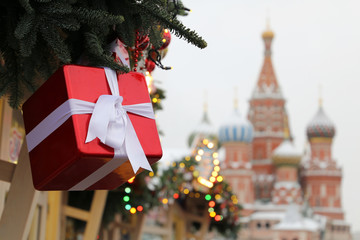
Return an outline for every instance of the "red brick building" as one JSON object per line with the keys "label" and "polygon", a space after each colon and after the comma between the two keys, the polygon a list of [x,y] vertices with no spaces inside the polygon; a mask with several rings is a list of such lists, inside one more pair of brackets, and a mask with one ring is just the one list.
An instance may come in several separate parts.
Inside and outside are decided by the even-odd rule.
{"label": "red brick building", "polygon": [[322,239],[345,240],[351,239],[350,226],[344,220],[344,214],[341,204],[341,189],[342,173],[341,169],[331,155],[332,141],[335,134],[335,126],[326,115],[321,104],[318,111],[307,127],[307,134],[310,145],[310,154],[305,155],[296,150],[293,145],[285,103],[281,88],[274,71],[271,56],[271,45],[275,35],[269,28],[262,35],[265,45],[264,60],[262,68],[249,102],[250,106],[247,118],[240,115],[236,109],[231,117],[220,127],[219,140],[225,153],[221,168],[222,174],[231,185],[233,190],[237,195],[239,201],[243,206],[242,216],[243,229],[239,235],[239,239],[256,240],[264,239],[293,240],[318,240]]}

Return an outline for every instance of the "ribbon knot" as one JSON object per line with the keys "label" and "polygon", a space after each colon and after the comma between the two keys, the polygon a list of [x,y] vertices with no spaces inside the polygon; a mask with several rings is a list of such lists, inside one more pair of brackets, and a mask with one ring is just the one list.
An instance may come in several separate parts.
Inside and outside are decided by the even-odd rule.
{"label": "ribbon knot", "polygon": [[86,143],[90,142],[97,137],[99,138],[101,142],[115,149],[119,149],[122,148],[125,139],[126,129],[128,123],[127,118],[127,113],[122,104],[123,99],[122,96],[108,95],[101,95],[98,99],[95,105],[89,125]]}

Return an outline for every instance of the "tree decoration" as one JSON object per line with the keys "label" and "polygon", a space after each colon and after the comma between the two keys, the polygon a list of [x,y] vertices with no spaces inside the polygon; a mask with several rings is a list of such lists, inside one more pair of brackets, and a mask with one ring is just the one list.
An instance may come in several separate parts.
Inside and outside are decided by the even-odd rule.
{"label": "tree decoration", "polygon": [[[162,108],[161,102],[165,97],[164,90],[158,87],[157,86],[153,93],[150,94],[151,100],[152,98],[153,109],[156,110],[161,110]],[[153,88],[154,90],[154,87]]]}
{"label": "tree decoration", "polygon": [[216,182],[212,188],[209,193],[212,197],[209,202],[209,213],[212,218],[210,229],[216,229],[219,233],[223,235],[229,239],[237,239],[237,234],[241,226],[240,221],[240,210],[242,209],[238,202],[237,198],[235,194],[231,192],[231,188],[227,182],[223,181],[221,182]]}
{"label": "tree decoration", "polygon": [[138,43],[137,50],[142,51],[146,50],[150,45],[150,40],[148,36],[149,35],[139,35],[138,33],[136,40]]}
{"label": "tree decoration", "polygon": [[164,70],[171,70],[172,68],[173,67],[164,66],[161,61],[162,60],[162,56],[159,50],[155,49],[151,49],[150,51],[149,49],[148,55],[148,59],[153,62],[155,63],[155,65]]}
{"label": "tree decoration", "polygon": [[128,182],[117,189],[109,192],[105,209],[104,208],[103,223],[105,225],[113,220],[115,213],[121,213],[122,216],[129,217],[133,214],[142,213],[146,213],[152,208],[161,204],[158,200],[155,189],[156,189],[157,177],[155,177],[156,167],[154,167],[154,172],[147,173],[142,173],[139,176],[129,179]]}
{"label": "tree decoration", "polygon": [[145,66],[146,70],[150,73],[154,70],[156,66],[155,62],[147,58],[145,61]]}
{"label": "tree decoration", "polygon": [[161,203],[166,204],[170,204],[177,200],[180,204],[187,199],[191,201],[193,200],[202,199],[201,205],[208,208],[208,212],[211,219],[210,229],[214,229],[226,237],[233,238],[240,229],[240,224],[239,220],[241,207],[238,203],[236,196],[231,190],[231,187],[224,181],[222,176],[218,175],[214,182],[212,187],[203,192],[204,188],[196,190],[197,175],[198,175],[196,169],[200,163],[193,157],[188,156],[178,162],[173,162],[171,166],[160,175],[160,184],[158,184],[157,194]]}
{"label": "tree decoration", "polygon": [[217,139],[210,139],[201,134],[194,139],[192,149],[192,155],[198,163],[197,167],[195,168],[194,177],[196,177],[196,183],[193,185],[197,186],[197,190],[201,189],[203,192],[207,192],[211,188],[213,187],[218,178],[221,181],[222,177],[218,175],[220,170],[217,149]]}
{"label": "tree decoration", "polygon": [[[0,23],[2,27],[0,31],[1,38],[0,43],[1,64],[0,69],[0,95],[9,94],[9,101],[12,107],[18,107],[25,95],[32,92],[60,66],[64,64],[77,63],[81,55],[87,57],[90,66],[106,66],[122,72],[128,72],[128,68],[116,63],[107,49],[109,43],[118,37],[127,47],[133,47],[136,42],[136,31],[149,37],[151,44],[157,48],[161,46],[161,33],[164,29],[168,29],[176,36],[184,39],[198,47],[202,48],[206,47],[206,42],[193,31],[185,27],[181,22],[176,19],[176,15],[180,13],[177,8],[171,7],[175,4],[165,0],[145,0],[141,1],[131,0],[118,1],[114,0],[19,0],[12,1],[6,0],[0,2]],[[136,65],[133,61],[132,66]]]}
{"label": "tree decoration", "polygon": [[171,35],[169,30],[168,29],[164,29],[162,35],[162,43],[163,43],[159,49],[159,50],[163,50],[163,49],[167,48],[170,43],[171,39]]}

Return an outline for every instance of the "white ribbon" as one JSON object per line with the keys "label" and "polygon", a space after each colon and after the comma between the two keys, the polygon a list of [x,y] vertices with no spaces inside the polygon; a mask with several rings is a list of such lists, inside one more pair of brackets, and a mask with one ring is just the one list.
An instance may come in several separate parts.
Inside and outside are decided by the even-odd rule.
{"label": "white ribbon", "polygon": [[112,95],[101,95],[98,99],[96,103],[75,99],[70,99],[65,102],[56,109],[44,119],[30,132],[26,135],[29,153],[33,149],[74,114],[92,114],[89,125],[86,141],[86,143],[91,141],[98,137],[102,143],[114,148],[114,158],[108,162],[74,186],[70,190],[84,190],[100,180],[117,168],[128,158],[135,174],[141,168],[152,171],[151,167],[142,148],[133,126],[127,113],[130,112],[151,119],[155,119],[151,103],[150,102],[131,105],[122,105],[123,98],[119,94],[119,90],[116,72],[110,69],[105,67],[105,73]]}

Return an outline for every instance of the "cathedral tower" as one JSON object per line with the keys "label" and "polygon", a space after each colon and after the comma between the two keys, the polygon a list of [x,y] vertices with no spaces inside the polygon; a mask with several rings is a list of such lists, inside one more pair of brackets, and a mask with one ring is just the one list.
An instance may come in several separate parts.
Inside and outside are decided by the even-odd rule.
{"label": "cathedral tower", "polygon": [[299,183],[298,173],[301,157],[301,153],[296,150],[288,137],[283,142],[279,147],[275,149],[272,159],[274,164],[276,168],[275,174],[276,178],[272,194],[272,203],[279,205],[285,205],[294,203],[298,204],[302,204],[302,194],[301,187]]}
{"label": "cathedral tower", "polygon": [[307,136],[310,143],[311,151],[310,159],[304,163],[303,181],[305,186],[305,193],[309,201],[310,206],[312,207],[315,213],[327,216],[334,219],[343,219],[344,216],[341,204],[341,191],[342,171],[340,167],[338,167],[336,162],[332,157],[331,151],[333,138],[335,135],[335,127],[331,120],[326,116],[321,103],[315,116],[308,125],[307,130]]}
{"label": "cathedral tower", "polygon": [[252,152],[253,128],[252,124],[244,117],[240,115],[237,109],[237,105],[235,102],[235,109],[231,117],[228,118],[227,122],[220,127],[219,140],[225,150],[225,158],[221,167],[221,172],[233,189],[233,192],[237,194],[237,198],[244,208],[242,215],[245,216],[250,213],[248,206],[252,205],[254,202],[254,198],[253,173],[251,161],[252,157]]}
{"label": "cathedral tower", "polygon": [[250,106],[248,116],[254,127],[253,154],[253,166],[256,176],[255,182],[256,196],[257,199],[271,199],[271,191],[274,181],[274,169],[271,158],[271,155],[274,149],[278,147],[283,142],[284,124],[283,120],[287,115],[285,108],[285,100],[282,94],[281,89],[276,78],[273,67],[271,57],[272,53],[271,48],[272,41],[274,37],[274,33],[268,28],[262,35],[265,44],[264,61],[261,71],[250,101]]}

